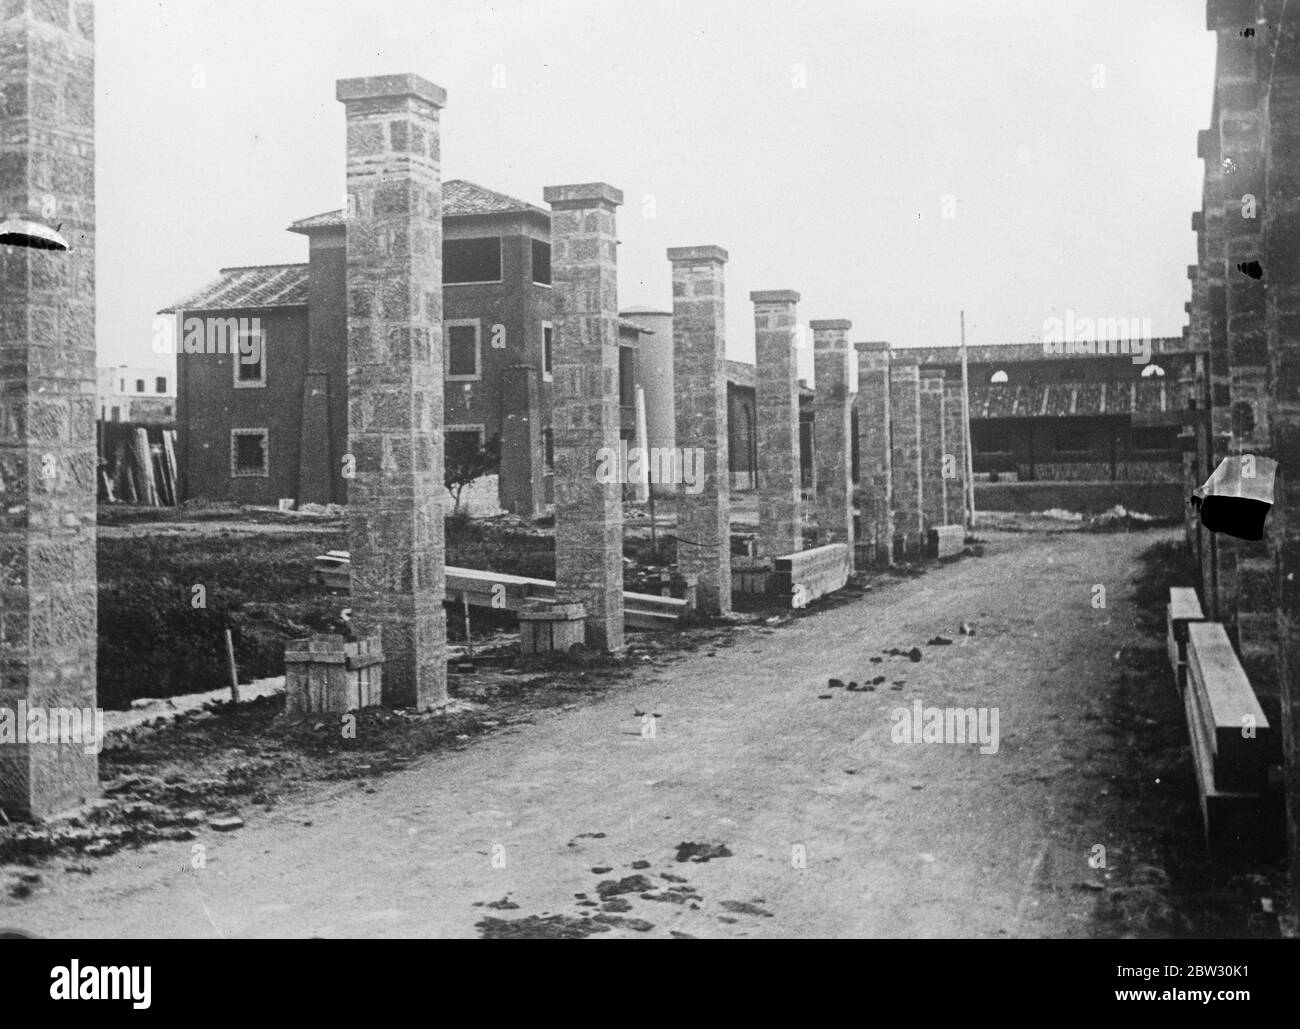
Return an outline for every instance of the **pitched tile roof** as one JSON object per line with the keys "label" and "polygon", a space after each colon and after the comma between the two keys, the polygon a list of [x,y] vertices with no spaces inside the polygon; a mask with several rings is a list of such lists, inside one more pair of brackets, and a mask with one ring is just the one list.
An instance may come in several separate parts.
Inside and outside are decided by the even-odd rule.
{"label": "pitched tile roof", "polygon": [[308,291],[308,264],[289,264],[223,268],[218,278],[195,293],[162,309],[157,313],[164,314],[187,310],[220,310],[298,306],[307,304]]}
{"label": "pitched tile roof", "polygon": [[[549,212],[543,208],[464,180],[448,180],[442,184],[443,217],[524,212],[535,212],[549,217]],[[324,228],[343,225],[345,220],[343,210],[339,209],[294,221],[288,231],[305,232],[318,228]]]}
{"label": "pitched tile roof", "polygon": [[1186,406],[1180,385],[1161,379],[1138,379],[1133,381],[1113,383],[1092,382],[1036,384],[1005,383],[972,385],[970,391],[971,419],[1149,414],[1174,412]]}

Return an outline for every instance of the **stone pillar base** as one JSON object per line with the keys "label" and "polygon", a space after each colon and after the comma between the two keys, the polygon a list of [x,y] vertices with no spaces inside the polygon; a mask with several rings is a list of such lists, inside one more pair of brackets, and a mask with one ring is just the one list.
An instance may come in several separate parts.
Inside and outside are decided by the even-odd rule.
{"label": "stone pillar base", "polygon": [[521,655],[530,656],[552,653],[568,654],[574,646],[584,643],[587,612],[586,606],[581,603],[533,604],[518,612]]}

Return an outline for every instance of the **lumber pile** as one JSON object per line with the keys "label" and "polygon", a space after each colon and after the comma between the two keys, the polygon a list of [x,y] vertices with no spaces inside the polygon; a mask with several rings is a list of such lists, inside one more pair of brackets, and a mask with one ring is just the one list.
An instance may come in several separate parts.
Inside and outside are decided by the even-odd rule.
{"label": "lumber pile", "polygon": [[[472,607],[519,612],[532,603],[554,604],[556,600],[554,581],[458,567],[446,566],[445,571],[447,602],[459,601],[463,594]],[[682,599],[624,591],[624,624],[628,629],[663,630],[675,628],[688,609],[688,602]],[[350,553],[346,551],[330,551],[315,558],[313,577],[318,584],[331,589],[350,590]]]}
{"label": "lumber pile", "polygon": [[100,422],[102,430],[99,435],[98,496],[100,502],[138,504],[150,506],[175,506],[179,501],[179,474],[176,453],[176,432],[171,428]]}

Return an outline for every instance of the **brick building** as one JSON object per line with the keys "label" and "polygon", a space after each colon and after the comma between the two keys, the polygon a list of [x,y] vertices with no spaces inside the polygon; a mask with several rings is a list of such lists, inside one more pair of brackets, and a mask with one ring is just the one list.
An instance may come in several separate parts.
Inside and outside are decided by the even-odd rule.
{"label": "brick building", "polygon": [[[308,237],[308,262],[301,264],[227,268],[203,289],[163,310],[179,318],[235,318],[261,333],[260,360],[252,364],[227,353],[177,354],[178,449],[185,497],[267,505],[288,496],[301,502],[342,503],[347,499],[342,463],[347,447],[347,379],[345,287],[345,212],[335,211],[295,221],[288,230]],[[503,444],[498,498],[503,509],[525,515],[538,514],[550,501],[552,312],[549,211],[459,179],[443,183],[444,410],[446,434],[469,433],[482,442],[497,437]],[[620,321],[620,414],[623,439],[634,438],[638,348],[643,337],[662,347],[672,347],[649,329],[624,319]]]}

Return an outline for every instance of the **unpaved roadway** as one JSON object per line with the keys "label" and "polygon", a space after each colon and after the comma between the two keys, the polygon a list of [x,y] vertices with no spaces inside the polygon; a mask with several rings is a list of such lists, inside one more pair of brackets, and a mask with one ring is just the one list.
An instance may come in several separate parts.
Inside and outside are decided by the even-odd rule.
{"label": "unpaved roadway", "polygon": [[[593,915],[605,918],[599,938],[689,936],[1081,936],[1094,934],[1094,909],[1112,871],[1088,867],[1094,845],[1108,845],[1107,796],[1122,768],[1124,744],[1106,715],[1126,648],[1153,646],[1137,629],[1131,594],[1137,555],[1170,531],[1113,535],[993,533],[984,557],[968,557],[783,626],[742,630],[734,644],[646,670],[588,706],[542,713],[538,721],[423,760],[374,784],[376,793],[330,784],[314,799],[250,815],[246,828],[226,835],[203,830],[201,869],[191,843],[165,843],[103,859],[90,876],[50,871],[51,887],[22,900],[0,899],[0,921],[49,936],[471,937],[512,928],[484,921],[546,918],[537,932],[580,932]],[[918,698],[927,706],[999,709],[999,750],[985,756],[976,744],[893,742],[891,713]],[[635,875],[648,880],[602,910],[597,883]],[[674,860],[680,842],[724,845],[731,855],[702,862]],[[861,683],[886,676],[871,692],[826,688],[829,677]],[[922,661],[880,652],[920,646]],[[1105,608],[1092,606],[1098,583],[1106,589]],[[959,635],[962,621],[974,624],[975,636]],[[952,645],[926,645],[939,634]]]}

